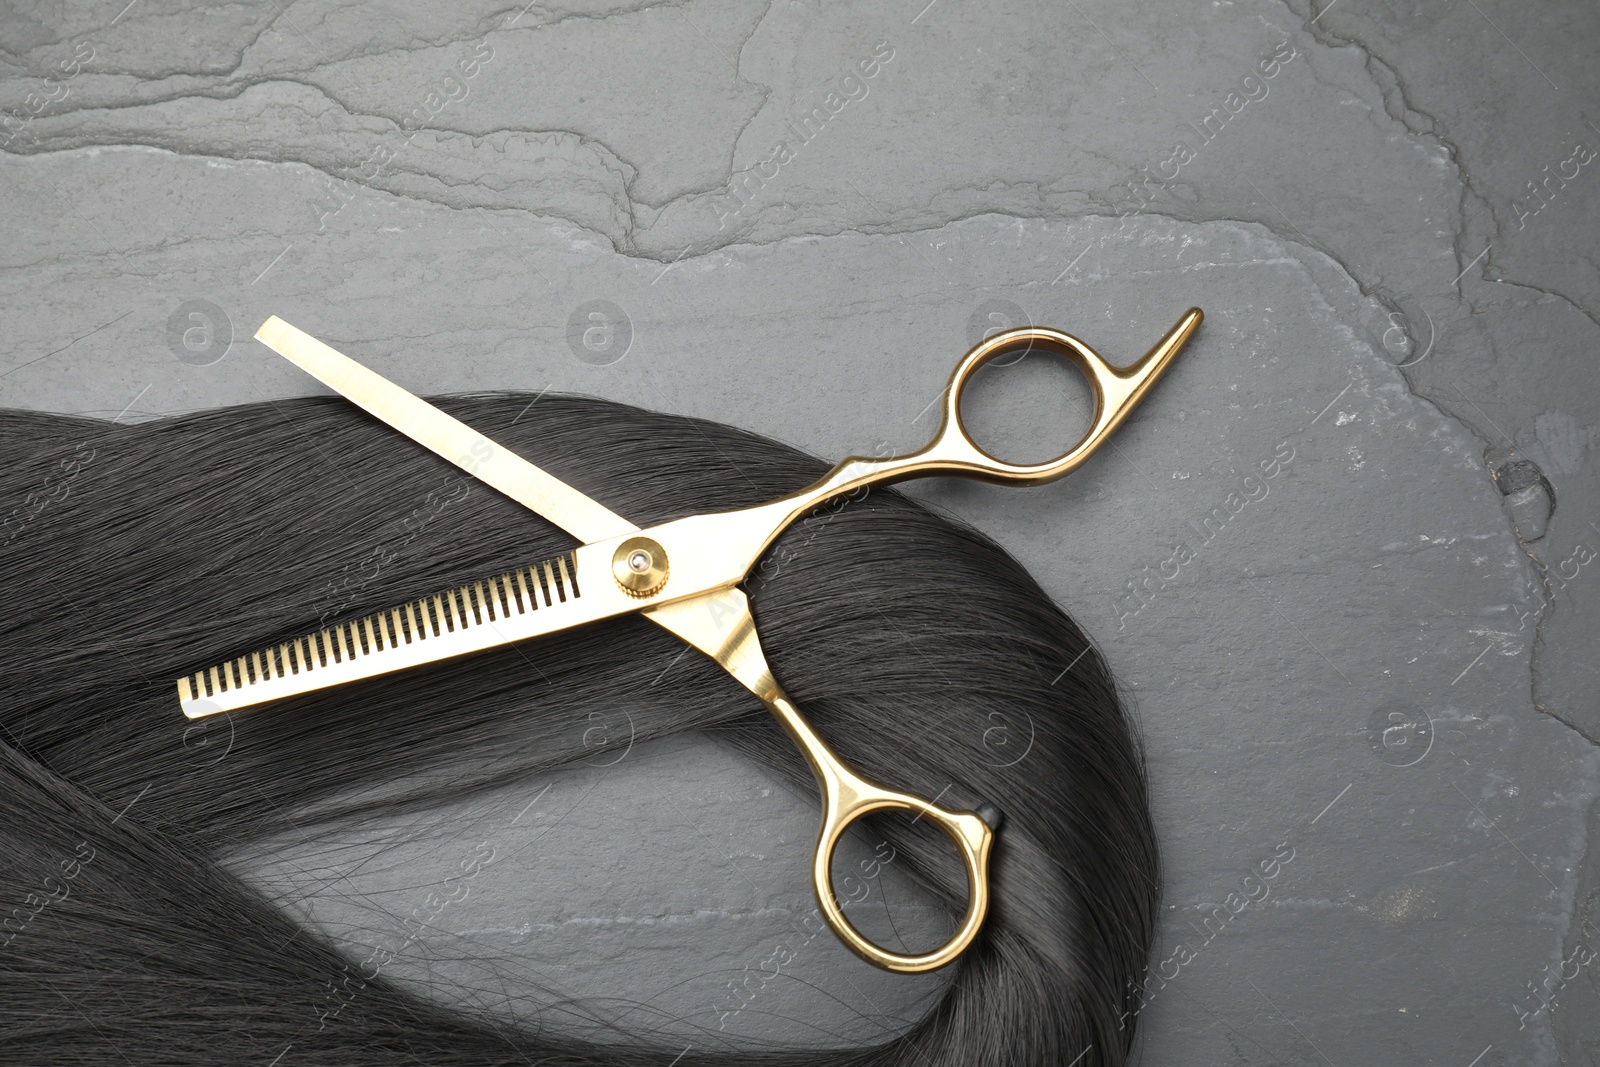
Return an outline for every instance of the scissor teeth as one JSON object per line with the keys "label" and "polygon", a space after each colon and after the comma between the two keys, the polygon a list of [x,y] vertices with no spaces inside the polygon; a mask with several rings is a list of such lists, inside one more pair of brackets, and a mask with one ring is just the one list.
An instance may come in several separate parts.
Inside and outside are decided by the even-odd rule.
{"label": "scissor teeth", "polygon": [[574,555],[573,560],[573,568],[569,574],[566,564],[567,557],[557,557],[557,564],[562,580],[570,590],[573,599],[577,599],[580,595],[576,580],[576,560]]}
{"label": "scissor teeth", "polygon": [[579,599],[576,552],[531,566],[514,569],[252,652],[177,679],[179,701],[190,716],[203,715],[384,673],[410,664],[384,659],[389,654],[428,662],[440,655],[410,648]]}

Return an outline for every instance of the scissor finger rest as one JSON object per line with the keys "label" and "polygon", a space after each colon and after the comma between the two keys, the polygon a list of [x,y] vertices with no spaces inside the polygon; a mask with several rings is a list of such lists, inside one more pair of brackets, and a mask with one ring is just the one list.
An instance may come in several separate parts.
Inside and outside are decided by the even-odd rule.
{"label": "scissor finger rest", "polygon": [[[1112,366],[1090,347],[1072,335],[1050,329],[1031,327],[1002,332],[972,348],[956,367],[944,393],[941,423],[933,441],[916,457],[924,462],[917,473],[933,473],[936,468],[995,480],[1033,485],[1056,480],[1080,466],[1121,423],[1186,342],[1204,316],[1199,308],[1191,308],[1145,356],[1124,370]],[[973,441],[962,421],[960,410],[961,395],[972,375],[987,362],[1018,350],[1047,352],[1069,359],[1084,373],[1095,401],[1090,428],[1074,446],[1058,458],[1039,464],[1013,464],[992,456]]]}
{"label": "scissor finger rest", "polygon": [[[1190,308],[1145,356],[1125,368],[1114,367],[1080,339],[1057,330],[1030,327],[1001,332],[975,346],[956,364],[942,396],[941,420],[932,441],[916,452],[885,458],[847,457],[818,481],[764,507],[779,519],[768,527],[768,539],[753,543],[750,564],[785,525],[833,498],[862,486],[891,483],[925,475],[952,474],[1023,485],[1040,485],[1060,478],[1083,465],[1125,420],[1191,337],[1204,317],[1200,308]],[[990,455],[973,440],[962,422],[960,406],[963,391],[976,370],[1001,356],[1018,352],[1040,351],[1068,359],[1084,373],[1095,403],[1091,424],[1081,439],[1060,457],[1038,464],[1014,464]]]}
{"label": "scissor finger rest", "polygon": [[[967,948],[983,924],[988,905],[988,861],[995,833],[976,812],[953,812],[910,794],[884,788],[841,767],[833,788],[824,785],[824,810],[814,855],[813,882],[820,907],[829,924],[848,947],[870,963],[899,973],[919,973],[934,970],[951,962]],[[952,840],[963,860],[968,882],[968,908],[955,934],[943,945],[926,954],[908,955],[891,952],[871,942],[851,924],[833,892],[831,874],[833,854],[844,833],[853,822],[872,811],[905,810],[934,823]]]}
{"label": "scissor finger rest", "polygon": [[[951,811],[925,799],[879,785],[852,770],[818,734],[776,682],[762,660],[759,676],[750,688],[764,702],[799,747],[818,782],[822,800],[822,820],[813,857],[813,886],[822,914],[845,945],[871,964],[899,973],[920,973],[943,967],[961,954],[978,934],[989,906],[988,863],[995,833],[991,825],[975,812]],[[872,811],[905,810],[930,820],[950,837],[962,857],[968,880],[968,907],[955,935],[941,947],[925,954],[908,955],[889,952],[870,941],[851,925],[832,891],[831,868],[833,854],[842,835],[854,821]],[[997,814],[990,813],[995,827],[999,825]]]}

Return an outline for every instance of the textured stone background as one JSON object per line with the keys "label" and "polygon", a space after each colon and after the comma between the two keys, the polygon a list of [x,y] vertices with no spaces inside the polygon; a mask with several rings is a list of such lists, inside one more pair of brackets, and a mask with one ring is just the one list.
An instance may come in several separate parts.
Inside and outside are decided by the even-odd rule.
{"label": "textured stone background", "polygon": [[[922,443],[947,368],[985,328],[1028,320],[1071,330],[1116,361],[1138,356],[1192,303],[1208,312],[1200,335],[1114,444],[1068,481],[1032,490],[925,481],[907,491],[984,529],[1020,558],[1105,649],[1144,726],[1169,877],[1155,967],[1185,946],[1194,954],[1170,981],[1152,981],[1138,1048],[1145,1064],[1583,1064],[1600,1054],[1600,885],[1595,634],[1600,630],[1600,388],[1600,172],[1594,5],[1424,2],[976,3],[462,3],[7,5],[0,17],[1,404],[132,419],[320,390],[249,337],[275,312],[418,392],[511,388],[579,392],[732,422],[831,456]],[[814,805],[700,739],[629,749],[623,708],[591,764],[483,803],[331,846],[289,842],[245,862],[263,885],[366,955],[481,840],[498,858],[386,972],[458,1002],[569,1030],[646,1029],[662,1044],[867,1042],[913,1020],[940,986],[879,973],[801,927]],[[1070,372],[1030,357],[972,399],[973,418],[1017,457],[1069,437]],[[1201,923],[1264,859],[1294,850],[1269,892],[1208,941]],[[871,890],[903,932],[943,928],[891,866]],[[1194,531],[1276,455],[1275,476],[1209,540]],[[1195,553],[1145,604],[1127,589],[1183,542]],[[780,980],[749,982],[780,937],[803,946]],[[1025,724],[1005,724],[994,753],[1029,774]],[[804,143],[793,129],[832,92],[853,95]],[[878,50],[871,79],[842,80]]]}

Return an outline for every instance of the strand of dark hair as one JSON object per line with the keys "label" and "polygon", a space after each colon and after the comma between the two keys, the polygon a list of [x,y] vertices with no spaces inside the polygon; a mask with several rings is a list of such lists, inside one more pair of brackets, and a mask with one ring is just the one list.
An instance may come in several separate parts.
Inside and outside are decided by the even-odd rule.
{"label": "strand of dark hair", "polygon": [[[264,1051],[293,1044],[292,1065],[606,1064],[1122,1065],[1132,1039],[1136,990],[1157,920],[1157,855],[1139,746],[1101,655],[1016,562],[986,538],[889,491],[875,491],[785,533],[747,586],[774,671],[824,736],[868,775],[967,806],[986,799],[1006,813],[993,864],[994,907],[931,1013],[899,1038],[868,1049],[747,1053],[596,1044],[462,1015],[379,978],[319,1032],[315,1000],[349,961],[217,862],[227,852],[308,821],[327,825],[488,788],[586,756],[574,725],[652,679],[683,646],[642,618],[628,617],[492,653],[191,725],[177,712],[172,679],[307,630],[560,554],[574,539],[335,398],[254,404],[130,425],[17,411],[0,412],[0,501],[16,509],[0,535],[0,665],[0,912],[31,917],[0,932],[0,1062],[11,1065],[267,1063]],[[438,399],[437,404],[640,524],[760,502],[805,484],[824,470],[818,460],[740,429],[572,397],[495,395]],[[690,655],[655,690],[635,742],[703,729],[808,789],[810,772],[762,707],[703,656]],[[949,846],[928,826],[887,819],[878,827],[928,891],[960,913],[966,880]],[[1022,767],[999,767],[981,743],[994,711],[1034,724],[1034,745]],[[353,587],[328,592],[329,582],[402,536],[407,546]],[[384,785],[441,766],[453,773],[401,791]],[[448,494],[451,504],[414,520],[426,493]],[[212,744],[227,729],[225,758]]]}

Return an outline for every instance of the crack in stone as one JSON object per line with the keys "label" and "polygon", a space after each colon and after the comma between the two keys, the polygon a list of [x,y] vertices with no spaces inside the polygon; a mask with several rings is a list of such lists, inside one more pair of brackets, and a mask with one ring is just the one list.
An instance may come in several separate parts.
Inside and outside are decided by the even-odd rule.
{"label": "crack in stone", "polygon": [[[1413,137],[1425,139],[1444,150],[1458,176],[1456,256],[1464,271],[1471,263],[1466,245],[1475,219],[1487,216],[1492,228],[1489,243],[1501,235],[1500,222],[1489,199],[1478,189],[1460,148],[1450,137],[1444,120],[1417,107],[1399,67],[1359,38],[1338,34],[1326,24],[1314,24],[1290,0],[1279,1],[1324,48],[1357,48],[1363,57],[1363,68],[1377,90],[1386,115]],[[615,168],[601,161],[622,185],[611,199],[626,223],[618,230],[608,231],[556,211],[534,212],[515,204],[493,205],[466,204],[352,178],[360,185],[398,198],[458,210],[486,207],[491,210],[524,212],[536,218],[557,218],[609,244],[619,255],[661,263],[677,261],[681,255],[641,248],[637,243],[641,205],[657,217],[671,206],[721,191],[727,183],[703,189],[692,189],[656,203],[636,198],[632,189],[640,170],[602,140],[575,130],[499,130],[475,134],[446,127],[430,132],[471,139],[475,147],[494,134],[574,137],[580,147],[596,145],[619,164]],[[1099,217],[1095,211],[1068,211],[1050,206],[1040,183],[1001,183],[1003,192],[1032,185],[1037,211],[981,207],[962,213],[939,214],[932,205],[899,209],[900,219],[843,222],[827,227],[811,226],[763,240],[749,237],[754,221],[773,213],[796,213],[803,210],[783,200],[760,208],[743,232],[714,237],[687,258],[696,259],[736,247],[772,247],[786,241],[844,235],[904,236],[935,231],[984,214],[1019,219],[1074,220]],[[1380,281],[1370,281],[1335,252],[1266,213],[1254,218],[1208,212],[1200,207],[1186,212],[1174,204],[1171,210],[1142,210],[1138,213],[1183,224],[1229,223],[1260,226],[1286,247],[1304,247],[1330,260],[1364,297],[1378,301],[1387,311],[1404,314]],[[352,118],[376,118],[399,126],[386,116],[356,112],[333,91],[319,84],[279,73],[234,86],[189,91],[161,102],[141,101],[153,105],[189,98],[236,99],[253,86],[274,81],[297,83],[317,92]],[[741,68],[744,51],[774,8],[771,0],[738,47],[735,78],[760,90],[762,98],[731,139],[727,182],[737,175],[733,160],[742,136],[769,105],[773,88],[744,78]],[[1410,392],[1480,440],[1485,475],[1494,478],[1488,459],[1493,444],[1471,420],[1450,410],[1444,399],[1422,392],[1413,372],[1400,367],[1400,376]],[[1482,277],[1561,299],[1600,328],[1600,317],[1566,294],[1508,278],[1491,278],[1493,251],[1484,257]],[[574,19],[603,21],[661,6],[682,10],[692,6],[688,2],[627,8],[600,15],[570,13],[526,28],[540,29]],[[474,181],[454,181],[448,176],[408,168],[411,177],[450,188],[487,188]],[[1544,624],[1550,608],[1539,609],[1529,672],[1537,679]],[[965,191],[996,200],[994,182],[984,185],[970,184],[939,191],[941,196],[959,197]],[[147,147],[188,155],[243,160],[257,157],[172,149],[155,143]],[[1536,573],[1547,586],[1549,579],[1508,516],[1507,520]],[[1592,743],[1600,743],[1538,703],[1536,682],[1530,688],[1530,704],[1571,727]],[[281,159],[268,162],[303,164],[341,181],[329,167],[307,159]],[[1088,197],[1093,208],[1112,198],[1109,190]],[[420,48],[442,47],[468,38],[452,38]],[[325,62],[314,69],[319,70],[363,55]],[[410,50],[400,46],[372,54],[381,55]],[[85,148],[101,142],[85,141],[70,147]],[[42,149],[20,154],[41,155],[50,150]],[[271,23],[255,35],[258,42]],[[76,110],[51,119],[83,113]],[[132,140],[106,143],[143,144]]]}
{"label": "crack in stone", "polygon": [[[1328,47],[1328,41],[1360,49],[1366,59],[1364,66],[1384,100],[1386,112],[1415,136],[1429,138],[1444,149],[1459,175],[1456,236],[1454,242],[1457,262],[1464,274],[1474,265],[1465,243],[1469,240],[1474,220],[1487,216],[1490,233],[1485,239],[1480,276],[1485,280],[1516,285],[1563,300],[1600,328],[1600,318],[1571,297],[1531,284],[1491,276],[1494,239],[1502,237],[1500,221],[1491,201],[1478,189],[1461,149],[1450,137],[1444,121],[1415,107],[1397,65],[1381,58],[1367,42],[1335,33],[1329,26],[1309,23],[1310,13],[1302,14],[1290,0],[1280,0],[1284,7],[1294,14],[1318,43]],[[1529,647],[1529,704],[1534,710],[1564,725],[1593,746],[1600,746],[1600,737],[1593,737],[1580,726],[1539,700],[1546,624],[1555,611],[1554,593],[1545,565],[1539,560],[1507,511],[1506,521],[1535,576],[1547,593],[1535,614],[1533,635]],[[1486,473],[1493,479],[1494,442],[1469,419],[1452,411],[1441,398],[1430,397],[1420,388],[1416,371],[1398,368],[1409,392],[1461,426],[1481,443],[1480,457]],[[1384,293],[1371,293],[1388,311],[1403,313]],[[1406,119],[1411,113],[1425,117],[1430,125],[1421,130]],[[1456,278],[1457,300],[1471,307],[1475,303],[1466,297]],[[1493,338],[1485,336],[1492,352],[1495,348]],[[1392,79],[1392,88],[1385,86],[1384,79]],[[1355,273],[1348,272],[1361,285]]]}

